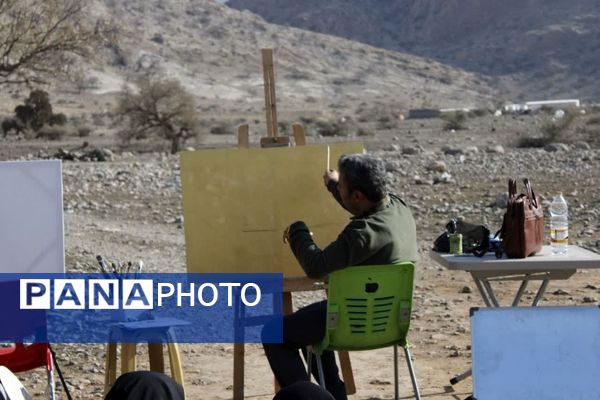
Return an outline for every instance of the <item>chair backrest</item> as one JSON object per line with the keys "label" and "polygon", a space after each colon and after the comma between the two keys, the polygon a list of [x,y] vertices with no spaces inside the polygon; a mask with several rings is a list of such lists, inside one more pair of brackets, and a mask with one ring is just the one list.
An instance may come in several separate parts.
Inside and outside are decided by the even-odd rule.
{"label": "chair backrest", "polygon": [[52,369],[52,355],[48,343],[37,343],[26,345],[21,343],[17,343],[9,347],[0,348],[0,365],[4,366],[14,373],[27,371],[44,366],[48,369]]}
{"label": "chair backrest", "polygon": [[414,262],[405,262],[400,264],[373,266],[356,266],[333,272],[329,277],[329,285],[327,311],[327,328],[325,337],[321,344],[314,347],[317,352],[327,349],[338,350],[365,350],[389,346],[395,344],[404,344],[409,329],[414,283]]}

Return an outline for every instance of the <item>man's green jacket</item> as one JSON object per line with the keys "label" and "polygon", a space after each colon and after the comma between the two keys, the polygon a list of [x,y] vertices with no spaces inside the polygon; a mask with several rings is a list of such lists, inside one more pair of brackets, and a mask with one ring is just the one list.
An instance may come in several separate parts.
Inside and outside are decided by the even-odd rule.
{"label": "man's green jacket", "polygon": [[[408,261],[417,262],[419,257],[418,251],[415,222],[407,205],[397,195],[389,194],[372,210],[365,215],[352,217],[350,222],[339,235],[336,240],[323,249],[318,248],[311,237],[310,230],[304,222],[300,221],[291,224],[289,232],[289,240],[292,251],[309,278],[322,278],[333,271],[356,265],[384,265]],[[340,197],[334,185],[329,185],[329,189],[341,205]]]}

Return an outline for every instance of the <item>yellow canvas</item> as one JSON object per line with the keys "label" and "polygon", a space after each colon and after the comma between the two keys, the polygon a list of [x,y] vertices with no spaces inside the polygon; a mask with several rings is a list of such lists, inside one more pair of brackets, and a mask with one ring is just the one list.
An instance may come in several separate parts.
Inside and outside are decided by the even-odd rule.
{"label": "yellow canvas", "polygon": [[[283,272],[286,277],[305,276],[288,246],[282,243],[282,232],[291,223],[298,220],[305,221],[313,233],[314,241],[322,248],[334,240],[348,222],[350,214],[341,208],[324,186],[322,177],[327,165],[328,145],[308,145],[286,148],[226,149],[183,152],[181,156],[181,169],[187,262],[188,272]],[[330,162],[332,170],[336,168],[339,155],[363,152],[362,143],[339,143],[329,145]]]}

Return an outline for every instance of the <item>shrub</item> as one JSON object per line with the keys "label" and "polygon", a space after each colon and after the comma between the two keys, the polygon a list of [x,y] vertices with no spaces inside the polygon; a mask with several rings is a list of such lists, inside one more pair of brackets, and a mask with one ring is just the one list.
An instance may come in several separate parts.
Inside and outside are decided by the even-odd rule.
{"label": "shrub", "polygon": [[594,128],[587,131],[588,135],[589,141],[593,143],[598,143],[600,140],[600,128],[598,128],[594,127]]}
{"label": "shrub", "polygon": [[311,117],[307,117],[303,116],[299,118],[301,119],[299,120],[303,123],[301,124],[308,125],[313,124],[315,122],[315,118]]}
{"label": "shrub", "polygon": [[589,119],[586,124],[589,125],[600,125],[600,117],[596,116],[589,118]]}
{"label": "shrub", "polygon": [[53,114],[50,118],[49,123],[51,126],[55,125],[59,125],[61,126],[65,125],[67,121],[67,117],[64,113],[61,113],[57,114]]}
{"label": "shrub", "polygon": [[92,130],[90,127],[86,126],[79,126],[77,129],[77,133],[79,137],[87,137],[91,135]]}
{"label": "shrub", "polygon": [[53,115],[52,107],[49,100],[49,96],[47,92],[40,90],[33,90],[25,102],[25,106],[30,106],[33,110],[33,114],[32,118],[29,122],[31,127],[36,131],[40,129],[45,124],[49,122]]}
{"label": "shrub", "polygon": [[187,139],[197,136],[199,123],[197,116],[197,112],[194,98],[177,80],[165,79],[157,75],[146,74],[138,77],[137,83],[139,91],[134,93],[129,86],[125,85],[118,99],[117,112],[118,117],[125,120],[126,125],[119,135],[124,142],[128,142],[130,139],[154,135],[169,141],[171,145],[171,153],[176,154],[184,144]]}
{"label": "shrub", "polygon": [[518,140],[517,145],[517,147],[522,148],[542,148],[544,147],[551,142],[547,138],[543,137],[533,137],[525,136],[527,137],[522,137]]}
{"label": "shrub", "polygon": [[22,123],[18,118],[5,118],[2,122],[1,127],[2,125],[2,132],[4,137],[6,137],[7,136],[9,132],[14,131],[16,135],[21,134],[19,133],[24,133],[25,129],[25,128]]}
{"label": "shrub", "polygon": [[14,111],[16,116],[25,126],[29,127],[36,132],[46,125],[64,125],[67,121],[66,115],[62,113],[54,114],[50,102],[48,93],[41,90],[32,90],[23,104],[16,106]]}
{"label": "shrub", "polygon": [[561,119],[555,120],[553,119],[541,127],[542,137],[531,137],[529,136],[520,138],[517,143],[517,147],[524,148],[538,148],[546,146],[548,144],[564,139],[564,135],[568,130],[575,118],[577,114],[575,110],[570,110],[569,108]]}
{"label": "shrub", "polygon": [[325,121],[321,120],[316,122],[316,131],[319,135],[331,137],[332,136],[347,136],[351,134],[348,124],[343,123],[335,121]]}
{"label": "shrub", "polygon": [[390,130],[396,128],[398,125],[398,121],[392,117],[388,115],[383,115],[378,118],[377,123],[377,129],[386,130]]}
{"label": "shrub", "polygon": [[285,78],[291,80],[310,80],[311,78],[310,74],[306,73],[308,72],[298,70],[294,68],[294,69],[285,75]]}
{"label": "shrub", "polygon": [[478,117],[482,117],[487,115],[491,113],[489,109],[485,108],[478,108],[480,109],[476,109],[469,111],[469,116]]}
{"label": "shrub", "polygon": [[159,33],[155,33],[150,40],[156,43],[160,44],[164,44],[164,37]]}
{"label": "shrub", "polygon": [[233,133],[233,131],[229,125],[225,123],[220,123],[211,127],[210,132],[212,134],[218,135],[231,134]]}
{"label": "shrub", "polygon": [[569,127],[572,123],[575,118],[576,114],[568,109],[562,118],[557,120],[553,120],[549,123],[545,124],[541,129],[544,136],[550,139],[555,140],[559,138]]}
{"label": "shrub", "polygon": [[446,121],[443,130],[463,130],[467,129],[465,124],[467,117],[465,113],[461,111],[455,111],[457,112],[447,113],[442,116],[442,119]]}
{"label": "shrub", "polygon": [[444,75],[439,78],[439,80],[440,82],[447,85],[451,85],[453,82],[452,78],[451,77],[447,75]]}
{"label": "shrub", "polygon": [[21,121],[23,124],[28,125],[30,122],[34,117],[34,111],[32,107],[27,105],[19,105],[15,107],[14,111],[17,119]]}
{"label": "shrub", "polygon": [[36,138],[40,138],[48,140],[59,140],[64,137],[66,133],[66,129],[63,127],[43,125],[36,133]]}
{"label": "shrub", "polygon": [[100,113],[96,113],[92,114],[92,123],[94,126],[101,127],[106,125],[104,114]]}

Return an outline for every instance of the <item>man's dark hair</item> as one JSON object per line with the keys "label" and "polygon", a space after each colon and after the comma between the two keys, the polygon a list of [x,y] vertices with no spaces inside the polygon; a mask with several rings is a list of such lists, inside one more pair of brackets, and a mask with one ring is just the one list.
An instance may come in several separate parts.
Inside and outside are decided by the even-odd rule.
{"label": "man's dark hair", "polygon": [[371,155],[365,154],[350,154],[341,156],[338,163],[339,172],[344,174],[350,193],[356,190],[361,191],[371,202],[379,202],[388,194],[386,173],[384,164],[382,160]]}

